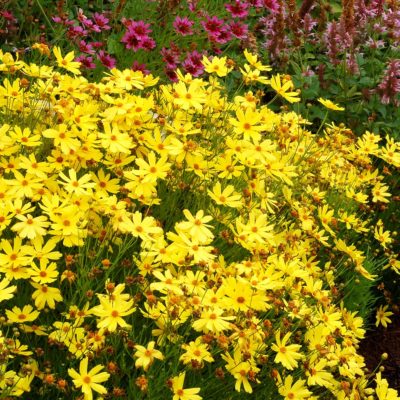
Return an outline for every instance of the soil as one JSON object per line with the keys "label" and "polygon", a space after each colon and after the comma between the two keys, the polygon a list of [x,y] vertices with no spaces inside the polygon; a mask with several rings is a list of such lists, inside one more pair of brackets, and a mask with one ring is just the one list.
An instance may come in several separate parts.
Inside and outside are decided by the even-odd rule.
{"label": "soil", "polygon": [[[380,327],[367,332],[365,339],[361,341],[359,351],[364,356],[367,367],[371,373],[373,371],[380,365],[384,365],[384,370],[382,373],[382,377],[387,379],[391,388],[396,389],[400,392],[400,316],[391,317],[392,323],[388,324],[387,328]],[[382,362],[382,353],[388,353],[388,359]]]}

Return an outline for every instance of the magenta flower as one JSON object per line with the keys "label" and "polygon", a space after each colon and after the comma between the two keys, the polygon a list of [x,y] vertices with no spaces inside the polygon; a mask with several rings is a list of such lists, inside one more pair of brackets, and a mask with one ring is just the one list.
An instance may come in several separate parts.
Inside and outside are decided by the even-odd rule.
{"label": "magenta flower", "polygon": [[80,7],[78,10],[77,18],[79,22],[84,23],[85,20],[87,20],[87,18],[84,14],[82,9]]}
{"label": "magenta flower", "polygon": [[143,49],[147,51],[153,49],[156,45],[155,41],[148,34],[152,31],[149,28],[150,25],[142,21],[126,20],[126,19],[122,21],[127,28],[127,30],[121,40],[122,43],[124,43],[126,48],[136,51],[140,49]]}
{"label": "magenta flower", "polygon": [[190,73],[192,76],[197,77],[201,75],[204,71],[204,67],[202,63],[203,54],[200,53],[196,50],[193,51],[186,54],[186,59],[183,61],[182,66],[184,68],[185,72]]}
{"label": "magenta flower", "polygon": [[78,38],[86,37],[88,33],[87,30],[86,30],[79,26],[70,26],[68,29],[67,33],[67,37],[71,39]]}
{"label": "magenta flower", "polygon": [[209,35],[209,38],[211,42],[220,44],[224,44],[228,42],[231,39],[232,35],[230,31],[229,26],[227,27],[223,26],[225,27],[222,27],[218,34],[214,35],[214,34]]}
{"label": "magenta flower", "polygon": [[91,45],[94,46],[92,47],[97,49],[103,47],[104,45],[104,43],[103,42],[99,42],[95,41],[97,42],[92,42]]}
{"label": "magenta flower", "polygon": [[111,69],[115,67],[116,65],[116,59],[103,51],[104,50],[100,50],[98,54],[98,58],[102,64],[104,66],[109,69]]}
{"label": "magenta flower", "polygon": [[177,74],[176,73],[174,69],[165,69],[165,73],[168,79],[172,81],[173,82],[178,82]]}
{"label": "magenta flower", "polygon": [[108,25],[109,19],[107,18],[102,14],[96,12],[92,17],[95,23],[100,29],[101,30],[109,30],[112,28]]}
{"label": "magenta flower", "polygon": [[262,0],[263,5],[260,7],[264,7],[274,12],[278,11],[280,6],[279,7],[279,2],[276,0]]}
{"label": "magenta flower", "polygon": [[84,68],[89,69],[95,69],[96,67],[95,63],[93,62],[93,58],[90,56],[81,55],[77,57],[76,57],[75,61],[77,61],[81,63]]}
{"label": "magenta flower", "polygon": [[142,63],[141,65],[137,60],[135,60],[132,65],[131,69],[134,71],[140,71],[145,75],[149,75],[150,73],[150,72],[147,68],[146,64]]}
{"label": "magenta flower", "polygon": [[204,67],[202,66],[195,65],[190,59],[185,59],[182,64],[182,66],[184,69],[186,73],[190,73],[192,76],[197,77],[201,75],[204,71]]}
{"label": "magenta flower", "polygon": [[194,22],[190,20],[186,17],[183,17],[177,16],[173,22],[173,26],[176,32],[181,35],[184,36],[192,35],[193,34],[192,27],[194,23]]}
{"label": "magenta flower", "polygon": [[162,48],[161,52],[160,52],[162,56],[162,60],[166,63],[166,68],[169,69],[174,70],[177,66],[179,62],[180,53],[178,48],[172,44],[170,48]]}
{"label": "magenta flower", "polygon": [[145,23],[145,22],[141,20],[139,21],[135,21],[131,19],[127,19],[129,20],[125,20],[124,24],[128,29],[128,31],[134,34],[135,34],[138,39],[143,39],[148,37],[148,34],[152,32],[153,31],[149,28],[151,24]]}
{"label": "magenta flower", "polygon": [[188,7],[191,12],[195,12],[197,8],[198,4],[198,0],[188,0],[187,3],[188,3]]}
{"label": "magenta flower", "polygon": [[233,18],[245,18],[248,14],[248,4],[244,3],[239,0],[234,0],[234,4],[225,4],[225,8],[230,12]]}
{"label": "magenta flower", "polygon": [[6,20],[11,23],[13,23],[17,22],[17,20],[11,11],[5,10],[0,12],[0,16],[1,16]]}
{"label": "magenta flower", "polygon": [[206,32],[211,36],[217,36],[219,35],[224,24],[223,20],[218,18],[215,16],[211,17],[207,16],[205,21],[201,21],[201,23]]}
{"label": "magenta flower", "polygon": [[124,35],[121,40],[122,43],[124,43],[126,48],[129,49],[136,51],[141,48],[141,41],[134,32],[128,29],[126,33]]}
{"label": "magenta flower", "polygon": [[243,23],[239,22],[232,21],[230,24],[230,31],[233,36],[239,39],[246,39],[248,35],[248,25]]}
{"label": "magenta flower", "polygon": [[84,40],[80,40],[78,46],[80,51],[84,53],[93,54],[96,52],[94,50],[92,44],[88,43],[87,44]]}
{"label": "magenta flower", "polygon": [[196,50],[187,53],[186,58],[188,60],[192,63],[197,67],[200,68],[204,68],[203,64],[202,63],[203,54],[200,53]]}
{"label": "magenta flower", "polygon": [[141,47],[146,51],[149,51],[155,48],[156,47],[156,43],[152,38],[148,37],[147,37],[143,39],[141,43]]}
{"label": "magenta flower", "polygon": [[85,19],[82,23],[85,27],[92,31],[97,33],[101,32],[101,31],[100,27],[96,25],[93,21],[89,19]]}

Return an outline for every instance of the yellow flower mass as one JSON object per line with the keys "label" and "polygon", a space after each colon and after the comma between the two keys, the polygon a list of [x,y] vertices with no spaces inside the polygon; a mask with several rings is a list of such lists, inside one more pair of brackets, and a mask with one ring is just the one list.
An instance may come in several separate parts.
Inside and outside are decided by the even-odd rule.
{"label": "yellow flower mass", "polygon": [[[262,63],[262,57],[245,50],[246,65],[235,67],[224,57],[202,59],[209,77],[199,78],[177,71],[177,82],[158,85],[158,78],[138,71],[112,69],[97,82],[83,77],[72,52],[65,54],[55,46],[50,65],[27,64],[0,50],[0,72],[4,77],[0,89],[0,300],[3,310],[0,332],[0,390],[4,397],[82,398],[86,399],[114,397],[185,400],[236,398],[234,394],[279,399],[356,398],[397,398],[382,377],[367,375],[358,344],[365,334],[363,305],[357,314],[348,304],[352,295],[381,277],[382,271],[399,273],[400,263],[396,252],[397,232],[385,223],[381,212],[392,207],[394,189],[390,179],[400,164],[400,142],[368,131],[357,138],[349,128],[334,123],[316,128],[286,105],[278,112],[265,101],[262,92],[267,90],[293,104],[301,100],[290,77],[279,74],[267,75],[271,68]],[[388,326],[393,314],[385,304],[376,309],[376,325]],[[241,79],[238,92],[228,92],[224,83],[232,79]],[[328,100],[318,99],[329,109],[340,109]],[[45,57],[48,49],[44,46],[35,46]]]}

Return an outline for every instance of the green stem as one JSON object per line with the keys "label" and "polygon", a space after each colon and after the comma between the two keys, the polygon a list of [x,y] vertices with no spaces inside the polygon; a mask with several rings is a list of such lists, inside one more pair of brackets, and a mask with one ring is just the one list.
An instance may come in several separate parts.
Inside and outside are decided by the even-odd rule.
{"label": "green stem", "polygon": [[47,16],[47,15],[40,1],[41,0],[36,0],[37,3],[47,23],[50,27],[53,32],[54,34],[55,32],[55,30],[52,24]]}

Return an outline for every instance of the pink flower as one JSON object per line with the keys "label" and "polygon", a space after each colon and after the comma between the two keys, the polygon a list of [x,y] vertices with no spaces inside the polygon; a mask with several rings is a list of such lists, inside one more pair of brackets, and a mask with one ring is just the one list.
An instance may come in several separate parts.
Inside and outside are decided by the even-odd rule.
{"label": "pink flower", "polygon": [[203,27],[210,36],[217,36],[219,35],[224,24],[223,20],[218,18],[215,16],[211,17],[207,16],[205,21],[201,21],[201,23]]}
{"label": "pink flower", "polygon": [[104,66],[109,69],[111,69],[115,67],[116,65],[116,59],[109,55],[104,52],[106,51],[100,50],[98,54],[98,58],[102,64]]}
{"label": "pink flower", "polygon": [[181,35],[184,36],[192,35],[193,34],[192,27],[194,23],[193,21],[188,19],[187,17],[183,17],[177,16],[173,22],[173,26],[176,32]]}
{"label": "pink flower", "polygon": [[156,43],[152,38],[148,37],[147,37],[143,39],[141,43],[141,47],[146,51],[149,51],[155,48],[156,47]]}
{"label": "pink flower", "polygon": [[178,82],[177,74],[176,73],[174,69],[166,69],[165,72],[166,76],[173,82]]}
{"label": "pink flower", "polygon": [[394,59],[389,61],[383,77],[381,83],[378,85],[377,90],[381,97],[381,102],[384,104],[389,104],[391,101],[395,106],[400,106],[399,96],[400,90],[400,59]]}
{"label": "pink flower", "polygon": [[245,18],[248,14],[248,5],[247,3],[243,3],[239,0],[234,0],[234,4],[225,4],[225,8],[230,12],[233,18]]}
{"label": "pink flower", "polygon": [[229,27],[224,27],[226,26],[222,27],[218,34],[213,34],[209,35],[209,38],[213,43],[224,44],[226,43],[231,39],[232,35],[229,29]]}
{"label": "pink flower", "polygon": [[275,12],[279,10],[279,2],[276,0],[263,0],[263,4],[262,7],[265,7]]}
{"label": "pink flower", "polygon": [[79,22],[84,23],[85,20],[87,20],[87,18],[84,14],[82,9],[80,7],[78,10],[77,18]]}
{"label": "pink flower", "polygon": [[95,52],[92,45],[93,44],[87,43],[83,40],[81,40],[78,45],[81,52],[90,54],[94,54]]}
{"label": "pink flower", "polygon": [[195,77],[200,76],[204,71],[204,67],[202,63],[203,54],[199,53],[196,49],[194,51],[187,53],[186,58],[182,64],[183,67],[186,72],[191,74]]}
{"label": "pink flower", "polygon": [[149,28],[150,25],[145,23],[142,21],[127,20],[123,20],[124,25],[128,28],[121,40],[122,43],[124,43],[126,48],[136,51],[140,49],[143,49],[147,51],[153,49],[156,45],[155,41],[148,35],[151,31]]}
{"label": "pink flower", "polygon": [[17,20],[11,11],[5,10],[0,12],[0,16],[1,16],[6,20],[11,23],[13,23],[17,22]]}
{"label": "pink flower", "polygon": [[70,26],[68,29],[67,33],[67,37],[71,39],[81,37],[86,37],[88,33],[86,30],[79,26]]}
{"label": "pink flower", "polygon": [[95,69],[96,67],[95,63],[93,62],[93,58],[90,56],[81,55],[78,57],[76,57],[75,61],[77,61],[81,63],[84,68],[89,69]]}
{"label": "pink flower", "polygon": [[149,36],[147,35],[153,31],[149,28],[150,24],[143,22],[145,21],[139,20],[141,21],[136,21],[129,19],[130,20],[125,20],[125,25],[128,29],[128,31],[135,35],[139,39],[143,39]]}
{"label": "pink flower", "polygon": [[172,44],[170,48],[162,48],[161,52],[160,52],[162,56],[162,59],[166,64],[167,69],[171,69],[174,70],[177,66],[179,62],[179,59],[180,53],[178,48]]}
{"label": "pink flower", "polygon": [[197,67],[200,68],[204,68],[202,62],[203,54],[200,53],[196,50],[187,53],[186,58],[188,60],[192,63]]}
{"label": "pink flower", "polygon": [[151,74],[150,73],[150,72],[147,68],[146,64],[142,63],[141,65],[137,60],[135,60],[131,68],[134,71],[140,71],[145,75]]}
{"label": "pink flower", "polygon": [[239,39],[243,39],[247,38],[248,34],[248,25],[240,22],[231,21],[230,26],[230,31],[232,35]]}
{"label": "pink flower", "polygon": [[202,66],[200,67],[196,65],[189,59],[185,59],[182,65],[185,71],[186,72],[191,74],[192,76],[197,77],[201,75],[204,71],[204,67]]}
{"label": "pink flower", "polygon": [[104,43],[102,42],[93,42],[90,44],[94,47],[92,48],[100,48],[104,46]]}
{"label": "pink flower", "polygon": [[92,17],[96,25],[102,30],[108,30],[112,28],[108,25],[109,19],[107,18],[102,14],[100,14],[96,12],[97,13],[94,13],[93,17]]}

